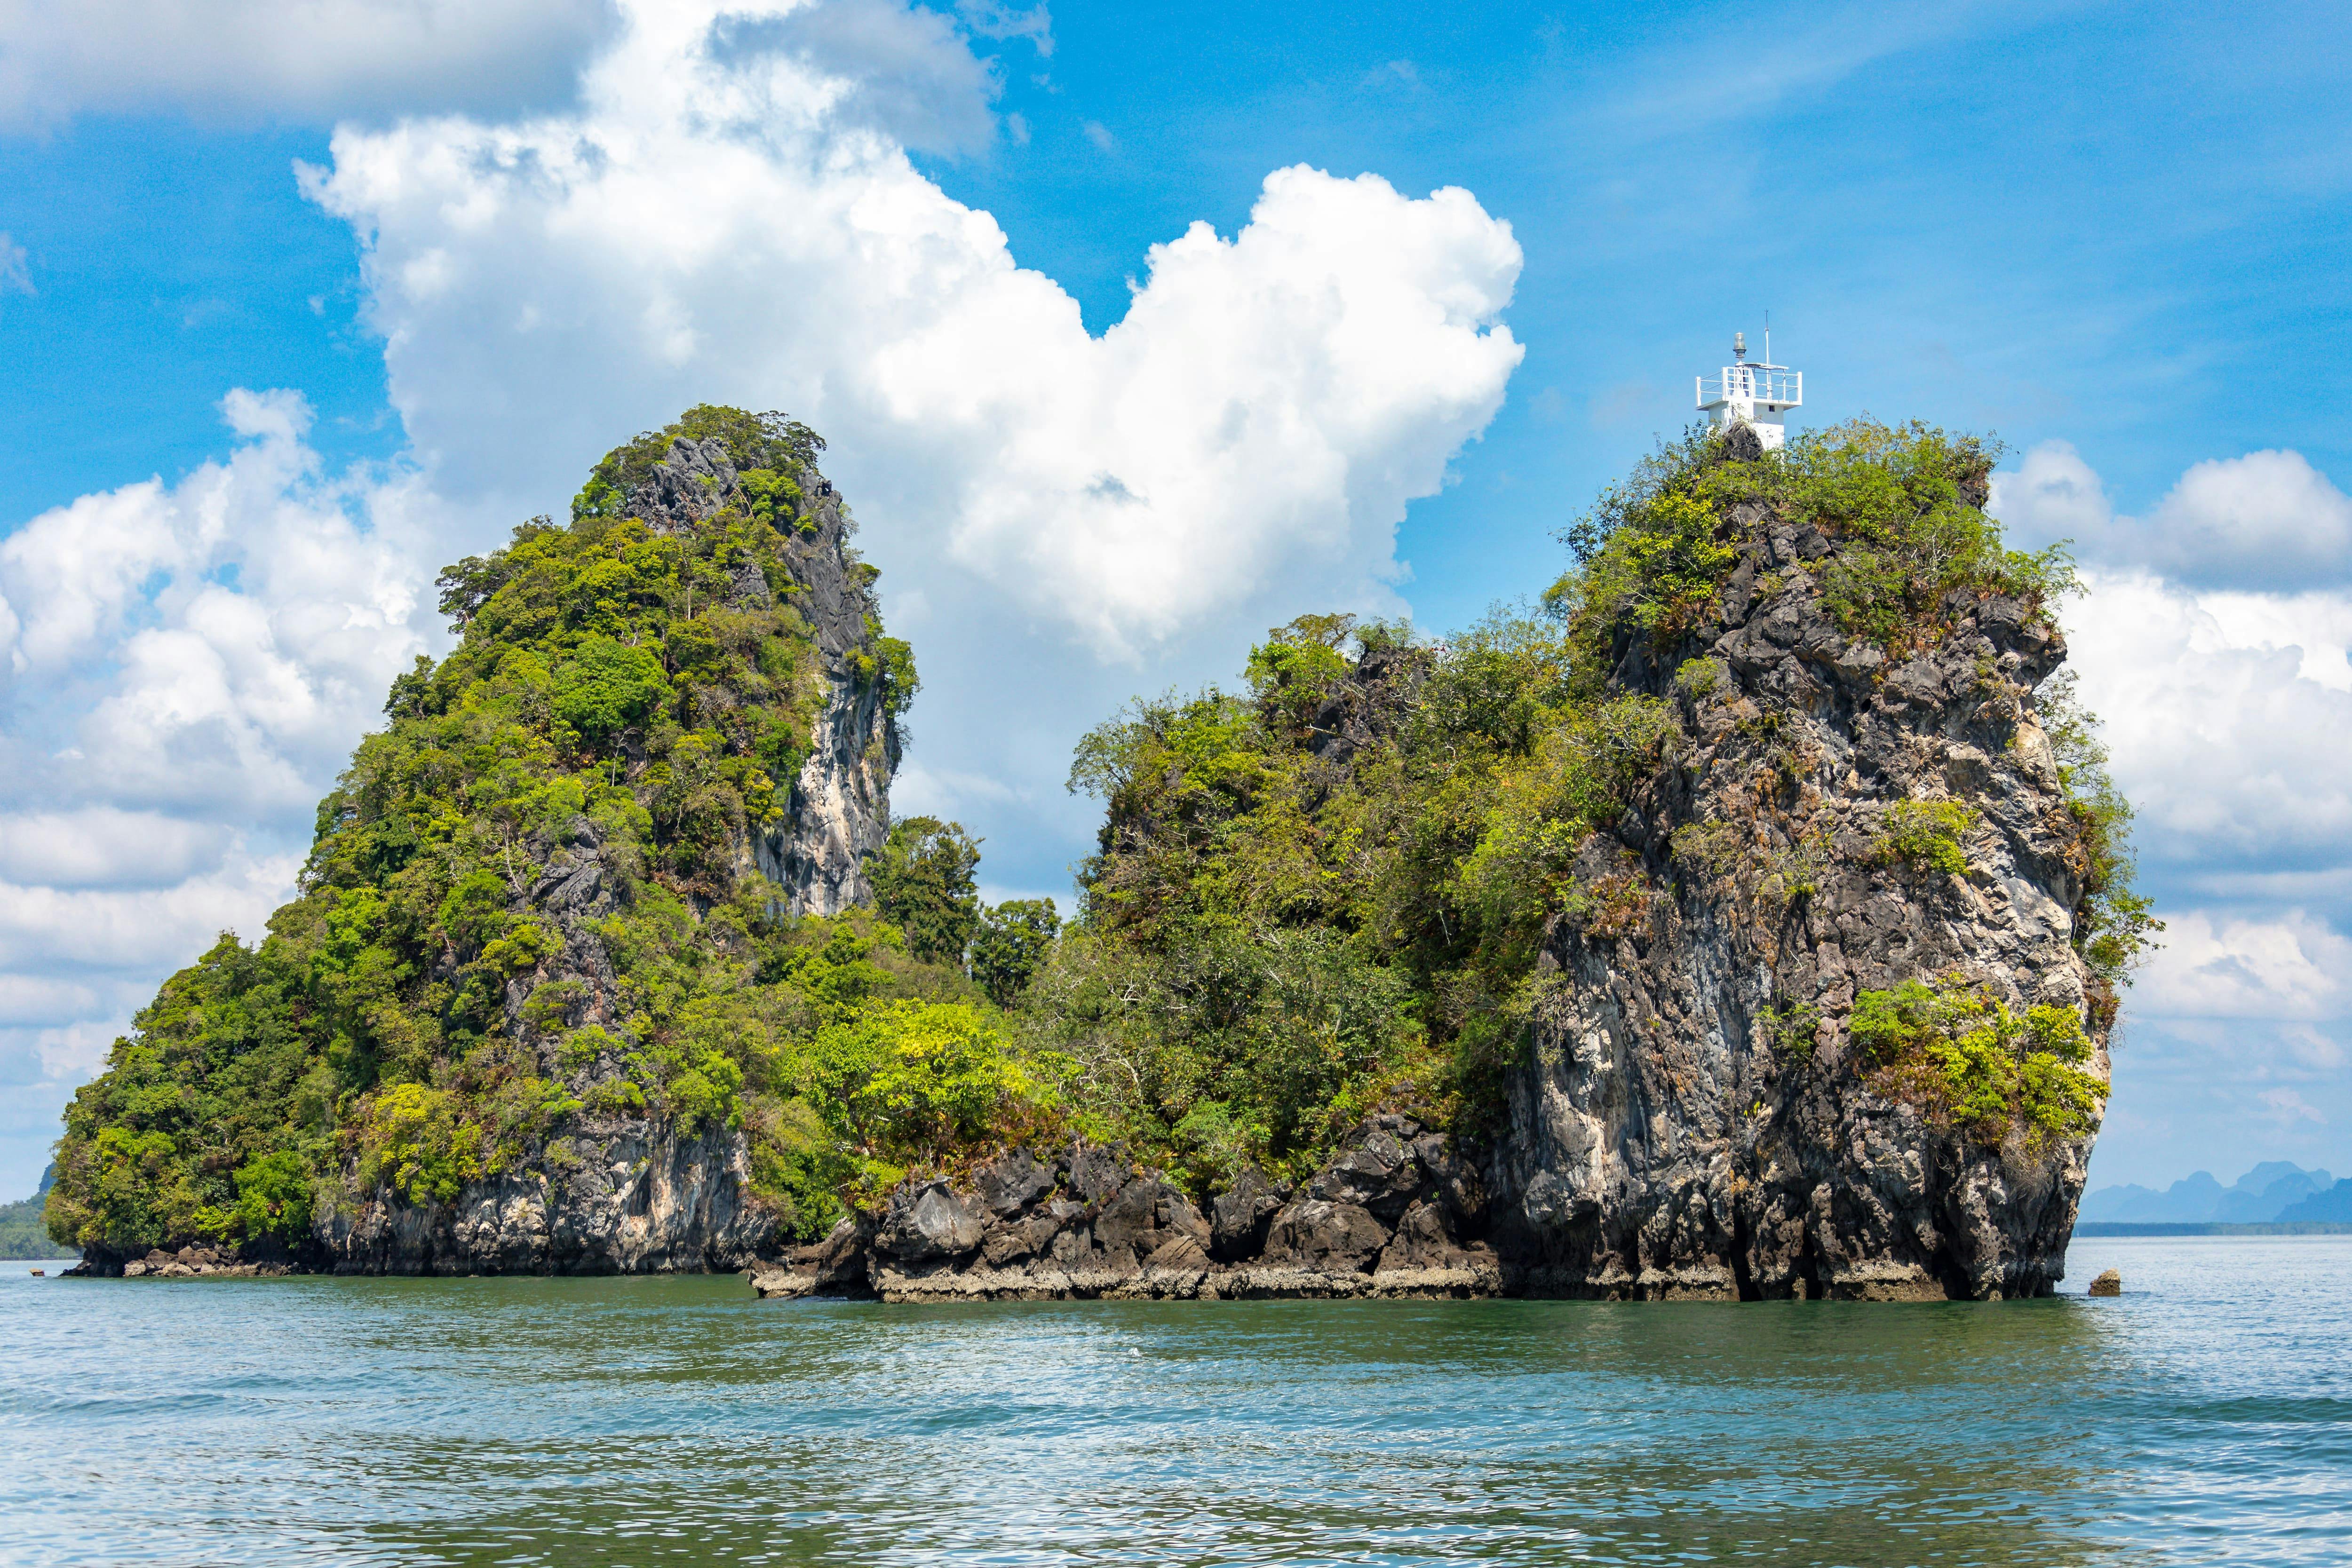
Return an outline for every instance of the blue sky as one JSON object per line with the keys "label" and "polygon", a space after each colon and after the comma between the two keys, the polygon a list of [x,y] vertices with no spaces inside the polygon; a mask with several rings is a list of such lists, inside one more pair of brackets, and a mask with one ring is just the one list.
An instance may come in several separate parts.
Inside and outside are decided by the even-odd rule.
{"label": "blue sky", "polygon": [[[1689,411],[1687,387],[1770,312],[1777,354],[1807,373],[1806,424],[1865,412],[1998,433],[2011,447],[2001,507],[2024,538],[2076,537],[2095,587],[2071,616],[2087,690],[2114,717],[2118,771],[2144,801],[2143,858],[2176,939],[2135,999],[2097,1179],[2158,1181],[2270,1156],[2350,1164],[2352,670],[2347,434],[2333,396],[2347,290],[2347,29],[2332,8],[1961,5],[1597,7],[911,7],[853,0],[713,25],[710,7],[516,0],[434,35],[347,29],[257,2],[249,37],[188,31],[186,5],[106,0],[116,26],[0,25],[0,550],[15,655],[0,833],[0,1186],[30,1188],[58,1104],[163,973],[280,897],[316,798],[406,654],[434,643],[430,571],[563,498],[601,448],[707,394],[816,417],[928,681],[901,806],[949,810],[987,836],[992,888],[1063,894],[1092,812],[1057,789],[1070,738],[1124,695],[1230,673],[1255,631],[1309,607],[1402,608],[1440,629],[1550,580],[1554,530]],[[1161,583],[1072,568],[1101,518],[1051,500],[1055,465],[1150,465],[1131,436],[1097,435],[1066,385],[1123,387],[1180,436],[1220,386],[1248,382],[1333,464],[1320,491],[1294,455],[1208,476]],[[1296,257],[1359,233],[1413,235],[1414,267],[1360,279],[1364,299],[1456,302],[1381,341],[1376,304],[1318,336]],[[880,251],[859,193],[920,214],[928,240]],[[1000,331],[1055,345],[1027,381],[993,383]],[[1264,244],[1153,259],[1196,222],[1233,243],[1256,218]],[[1328,361],[1349,376],[1290,396],[1287,366]],[[870,293],[877,256],[910,268],[894,294]],[[1036,279],[985,283],[1005,256]],[[1268,186],[1296,164],[1333,178]]]}

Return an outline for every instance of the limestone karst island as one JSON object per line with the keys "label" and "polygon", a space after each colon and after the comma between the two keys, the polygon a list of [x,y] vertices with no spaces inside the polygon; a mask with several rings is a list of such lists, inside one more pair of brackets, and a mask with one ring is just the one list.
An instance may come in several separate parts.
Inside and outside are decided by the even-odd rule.
{"label": "limestone karst island", "polygon": [[1228,687],[1133,704],[1077,743],[1069,786],[1104,805],[1073,905],[977,898],[978,842],[957,823],[889,813],[921,650],[887,635],[815,433],[782,416],[701,405],[599,462],[561,523],[539,517],[439,579],[456,651],[402,675],[319,814],[299,894],[251,944],[226,936],[167,981],[68,1110],[46,1224],[93,1275],[310,1271],[458,1274],[750,1270],[762,1294],[975,1298],[1481,1295],[1984,1300],[2049,1294],[2060,1274],[2105,1097],[2118,992],[2151,926],[2088,717],[2071,703],[2054,611],[2074,582],[2064,554],[2012,552],[1983,509],[1993,454],[1968,436],[1864,422],[1781,440],[1772,368],[1741,361],[1717,422],[1662,448],[1564,532],[1565,556],[1521,563],[1525,601],[1440,640],[1403,625],[1310,612],[1268,633]]}

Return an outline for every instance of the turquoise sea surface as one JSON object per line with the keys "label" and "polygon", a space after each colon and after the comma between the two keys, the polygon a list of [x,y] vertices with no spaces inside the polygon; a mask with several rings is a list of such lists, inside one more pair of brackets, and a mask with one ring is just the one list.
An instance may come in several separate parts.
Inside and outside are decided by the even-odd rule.
{"label": "turquoise sea surface", "polygon": [[1314,1563],[2339,1564],[2352,1560],[2352,1237],[2078,1239],[2066,1288],[2119,1267],[2126,1295],[1980,1305],[1450,1302],[1066,1303],[951,1308],[761,1302],[735,1278],[81,1281],[0,1273],[0,1560],[12,1563]]}

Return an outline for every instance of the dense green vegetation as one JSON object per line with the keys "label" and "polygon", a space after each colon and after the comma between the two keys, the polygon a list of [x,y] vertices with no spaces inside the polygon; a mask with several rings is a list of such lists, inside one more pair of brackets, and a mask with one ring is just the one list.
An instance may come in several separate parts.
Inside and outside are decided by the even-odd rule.
{"label": "dense green vegetation", "polygon": [[[752,1130],[761,1179],[785,1226],[804,1232],[837,1213],[842,1196],[883,1187],[992,1105],[1015,1122],[1045,1097],[934,924],[781,919],[743,851],[749,834],[780,821],[828,689],[784,555],[814,436],[781,418],[703,407],[601,462],[566,527],[533,518],[500,551],[453,566],[441,581],[460,645],[394,683],[385,731],[367,737],[320,812],[300,892],[252,947],[227,937],[167,983],[68,1110],[47,1221],[58,1239],[130,1251],[180,1239],[299,1243],[316,1207],[388,1182],[419,1203],[449,1199],[468,1181],[533,1158],[569,1159],[566,1134],[590,1117],[667,1115],[690,1132],[726,1123]],[[698,525],[657,532],[622,504],[677,434],[719,437],[756,483]],[[594,841],[612,910],[570,927],[531,897],[533,879],[565,846]],[[914,681],[905,646],[878,637],[862,673],[894,713]],[[618,984],[592,1018],[591,947],[605,957]]]}
{"label": "dense green vegetation", "polygon": [[44,1220],[44,1207],[53,1172],[48,1172],[34,1197],[0,1206],[0,1260],[45,1259],[66,1255],[66,1249],[48,1236]]}
{"label": "dense green vegetation", "polygon": [[1933,985],[1908,979],[1892,991],[1861,991],[1851,1019],[1854,1037],[1895,1090],[1928,1099],[1988,1141],[1997,1143],[2012,1125],[2022,1127],[2030,1143],[2088,1132],[2106,1086],[2082,1068],[2093,1052],[2080,1017],[2073,1009],[2036,1005],[2016,1017],[2001,1000],[1955,977]]}
{"label": "dense green vegetation", "polygon": [[[1083,1064],[1092,1103],[1206,1184],[1245,1157],[1303,1173],[1368,1107],[1402,1103],[1460,1128],[1493,1114],[1502,1076],[1556,986],[1530,962],[1549,920],[1564,919],[1601,939],[1643,933],[1655,878],[1608,836],[1634,787],[1666,763],[1678,732],[1672,701],[1622,689],[1611,676],[1637,647],[1694,699],[1722,687],[1730,672],[1694,643],[1765,517],[1812,526],[1832,547],[1817,570],[1824,608],[1843,631],[1899,654],[1934,646],[1961,614],[1993,594],[2046,607],[2074,587],[2064,552],[2013,553],[1979,507],[1993,454],[1969,438],[1866,422],[1811,434],[1755,462],[1723,461],[1702,433],[1668,446],[1564,534],[1575,564],[1544,594],[1541,612],[1504,610],[1441,646],[1416,643],[1402,627],[1309,616],[1276,632],[1249,660],[1246,689],[1140,702],[1080,746],[1070,784],[1108,802],[1099,853],[1082,869],[1084,912],[1030,993],[1032,1028]],[[2086,1048],[2036,1010],[2021,1022],[1985,1002],[1946,998],[1923,1013],[1907,990],[1893,1005],[1906,1029],[1872,1036],[1874,1068],[1934,1066],[1885,1080],[1996,1142],[2005,1121],[2039,1133],[2073,1131],[2095,1082],[2076,1068]],[[2129,883],[2128,813],[2062,685],[2053,735],[2075,812],[2086,894],[2084,946],[2105,1009],[2154,929]],[[1888,811],[1877,858],[1945,874],[1966,871],[1958,842],[1976,820],[1965,805],[1919,801]],[[1748,872],[1778,908],[1811,894],[1831,847],[1805,842]],[[1675,870],[1701,880],[1743,854],[1723,823],[1702,822],[1676,838]],[[1769,1021],[1790,1056],[1810,1057],[1817,1015],[1790,1002]]]}
{"label": "dense green vegetation", "polygon": [[[828,689],[785,556],[803,532],[802,479],[821,442],[781,417],[704,407],[605,457],[560,527],[541,517],[441,579],[459,646],[404,674],[320,816],[300,892],[252,947],[227,937],[166,985],[69,1110],[47,1221],[58,1239],[128,1251],[189,1238],[299,1246],[319,1207],[388,1186],[424,1204],[526,1161],[562,1168],[582,1132],[616,1118],[665,1117],[683,1134],[743,1129],[757,1189],[786,1234],[811,1237],[911,1170],[949,1165],[1003,1141],[1078,1128],[1119,1136],[1207,1192],[1247,1161],[1303,1175],[1369,1110],[1399,1105],[1467,1132],[1495,1113],[1504,1076],[1558,991],[1533,958],[1560,921],[1598,939],[1641,936],[1665,882],[1608,831],[1682,743],[1682,706],[1731,679],[1696,641],[1767,515],[1809,523],[1835,547],[1819,568],[1824,604],[1843,629],[1895,653],[1932,646],[1968,606],[1996,593],[2042,605],[2072,587],[2063,554],[2011,553],[1979,505],[1990,456],[1972,441],[1863,423],[1737,463],[1696,435],[1664,450],[1565,535],[1574,563],[1534,607],[1503,610],[1442,645],[1386,622],[1303,616],[1252,652],[1242,687],[1139,701],[1080,743],[1069,784],[1107,802],[1107,820],[1067,927],[1050,900],[981,903],[978,841],[951,821],[901,820],[870,868],[877,904],[836,920],[783,918],[744,850],[750,836],[782,821]],[[2080,1021],[2007,1009],[1958,983],[1864,996],[1852,1023],[1881,1082],[1930,1102],[1984,1139],[2073,1132],[2097,1100]],[[2127,808],[2105,779],[2089,724],[2060,689],[2050,727],[2077,825],[2085,947],[2105,1009],[2154,927],[2130,884]],[[629,505],[675,434],[722,439],[746,480],[714,516],[676,531],[650,528]],[[1924,803],[1888,811],[1873,856],[1909,875],[1964,873],[1965,807]],[[589,919],[551,915],[541,873],[593,844],[611,904]],[[894,718],[916,686],[911,653],[877,626],[853,667]],[[1676,836],[1672,874],[1693,884],[1739,858],[1715,823]],[[1786,852],[1765,878],[1781,906],[1807,896],[1832,851],[1825,842]],[[1817,1017],[1791,1003],[1768,1021],[1791,1060],[1809,1058]],[[1663,695],[1613,679],[1633,652],[1677,674]]]}
{"label": "dense green vegetation", "polygon": [[960,963],[980,923],[980,904],[973,876],[981,857],[979,844],[959,825],[919,815],[895,821],[880,855],[870,864],[869,873],[877,914],[905,933],[909,951],[931,962]]}

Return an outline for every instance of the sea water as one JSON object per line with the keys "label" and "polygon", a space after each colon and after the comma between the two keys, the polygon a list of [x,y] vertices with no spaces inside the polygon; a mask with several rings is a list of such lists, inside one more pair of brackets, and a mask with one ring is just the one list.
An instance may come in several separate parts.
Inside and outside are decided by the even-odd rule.
{"label": "sea water", "polygon": [[2125,1295],[1990,1304],[1619,1304],[1559,1301],[1055,1303],[919,1309],[843,1302],[762,1303],[736,1278],[106,1281],[0,1277],[0,1559],[14,1563],[1454,1563],[2076,1564],[2352,1562],[2352,1237],[2078,1239],[2066,1289],[2119,1267]]}

